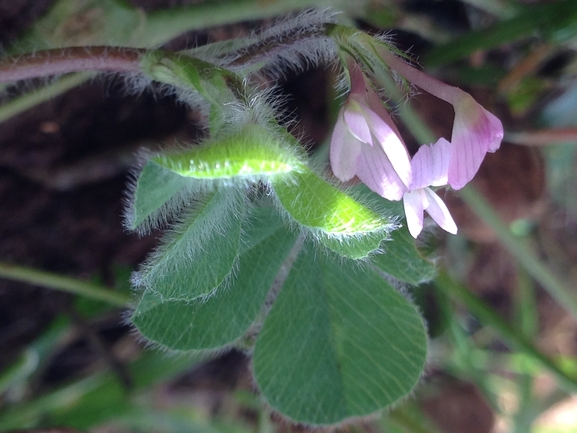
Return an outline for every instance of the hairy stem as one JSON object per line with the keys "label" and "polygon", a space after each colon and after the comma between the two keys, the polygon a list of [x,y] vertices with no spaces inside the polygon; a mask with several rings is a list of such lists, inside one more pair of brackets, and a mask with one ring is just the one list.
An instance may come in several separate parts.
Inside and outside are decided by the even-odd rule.
{"label": "hairy stem", "polygon": [[90,71],[127,73],[137,73],[141,71],[140,64],[140,59],[145,50],[113,47],[72,47],[68,48],[42,51],[4,59],[0,59],[0,83],[12,82],[25,79],[46,77],[73,72]]}

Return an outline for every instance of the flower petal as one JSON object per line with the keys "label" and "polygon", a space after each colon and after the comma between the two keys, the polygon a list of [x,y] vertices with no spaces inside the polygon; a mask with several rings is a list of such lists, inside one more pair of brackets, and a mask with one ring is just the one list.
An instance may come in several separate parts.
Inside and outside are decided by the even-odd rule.
{"label": "flower petal", "polygon": [[380,145],[403,184],[408,188],[412,181],[412,173],[409,154],[403,142],[397,134],[378,114],[367,107],[363,110],[370,128],[375,137]]}
{"label": "flower petal", "polygon": [[330,162],[331,168],[335,176],[340,180],[345,182],[353,178],[357,172],[357,161],[363,146],[365,146],[349,133],[348,129],[343,120],[342,109],[333,131],[330,146]]}
{"label": "flower petal", "polygon": [[365,116],[365,110],[362,104],[351,97],[345,104],[344,108],[343,117],[346,125],[352,135],[362,142],[373,146],[373,141],[370,127]]}
{"label": "flower petal", "polygon": [[454,105],[455,115],[451,142],[453,146],[453,150],[448,175],[448,182],[453,189],[459,189],[466,185],[474,176],[477,172],[487,152],[494,152],[499,148],[503,137],[503,128],[499,119],[479,105],[469,94],[463,92]]}
{"label": "flower petal", "polygon": [[367,185],[372,190],[388,200],[397,201],[401,199],[404,193],[408,188],[404,185],[399,176],[381,147],[379,146],[373,146],[363,145],[362,149],[357,162],[357,175],[361,181]]}
{"label": "flower petal", "polygon": [[488,111],[483,108],[482,109],[486,117],[486,121],[484,124],[486,129],[485,131],[486,139],[488,142],[488,152],[494,153],[499,149],[504,135],[503,127],[501,121],[494,115]]}
{"label": "flower petal", "polygon": [[457,234],[458,229],[448,209],[445,204],[437,194],[429,188],[421,189],[428,198],[428,205],[425,210],[442,229],[452,234]]}
{"label": "flower petal", "polygon": [[411,185],[411,189],[417,189],[429,186],[440,186],[448,184],[448,176],[449,166],[452,150],[452,144],[443,138],[441,138],[434,144],[421,146],[411,160],[412,175],[413,177]]}
{"label": "flower petal", "polygon": [[418,189],[410,192],[406,192],[403,197],[403,202],[408,229],[411,235],[416,239],[422,230],[423,228],[423,224],[424,212],[422,198],[422,190]]}

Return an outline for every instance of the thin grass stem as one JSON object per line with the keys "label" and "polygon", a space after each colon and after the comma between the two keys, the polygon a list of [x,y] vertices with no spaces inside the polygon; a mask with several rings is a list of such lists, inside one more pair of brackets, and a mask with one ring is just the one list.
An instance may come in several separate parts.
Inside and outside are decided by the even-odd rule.
{"label": "thin grass stem", "polygon": [[113,291],[105,287],[73,278],[31,268],[4,263],[0,263],[0,277],[41,286],[82,296],[96,300],[103,301],[118,307],[126,307],[130,301],[130,296]]}
{"label": "thin grass stem", "polygon": [[446,293],[466,306],[468,310],[482,322],[497,331],[501,338],[533,358],[538,362],[547,370],[559,379],[560,385],[570,392],[577,392],[577,377],[574,377],[565,371],[552,360],[536,348],[533,343],[520,332],[510,326],[502,319],[486,304],[464,287],[452,280],[445,272],[441,272],[435,280],[435,284]]}
{"label": "thin grass stem", "polygon": [[553,274],[536,256],[532,249],[521,239],[513,235],[510,230],[482,195],[473,186],[469,185],[460,190],[460,196],[467,205],[495,232],[500,243],[508,250],[531,276],[542,285],[545,290],[564,308],[577,318],[577,299],[574,294],[574,289],[568,287]]}

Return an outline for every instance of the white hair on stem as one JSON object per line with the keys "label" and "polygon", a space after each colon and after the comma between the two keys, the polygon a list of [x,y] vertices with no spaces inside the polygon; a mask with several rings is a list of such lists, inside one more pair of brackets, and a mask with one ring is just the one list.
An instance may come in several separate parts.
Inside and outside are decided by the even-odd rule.
{"label": "white hair on stem", "polygon": [[241,75],[252,75],[261,70],[267,75],[274,77],[282,76],[288,70],[302,71],[310,67],[332,62],[336,58],[337,47],[333,40],[325,35],[325,28],[327,24],[334,23],[337,13],[329,9],[308,9],[295,15],[290,15],[279,20],[272,25],[236,43],[226,41],[214,44],[214,49],[208,48],[200,50],[195,50],[194,54],[211,63],[217,64]]}

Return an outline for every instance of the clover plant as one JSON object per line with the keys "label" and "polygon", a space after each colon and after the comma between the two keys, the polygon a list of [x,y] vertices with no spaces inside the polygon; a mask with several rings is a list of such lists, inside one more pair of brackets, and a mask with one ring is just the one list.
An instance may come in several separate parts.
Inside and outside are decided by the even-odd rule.
{"label": "clover plant", "polygon": [[[137,90],[156,83],[202,113],[206,132],[203,141],[146,155],[131,187],[126,212],[126,228],[142,234],[158,229],[166,230],[160,244],[133,275],[134,301],[129,320],[147,342],[169,351],[221,351],[235,346],[251,354],[254,382],[268,406],[290,420],[308,425],[331,425],[376,413],[410,394],[422,375],[427,356],[427,335],[424,320],[404,289],[433,278],[435,266],[414,247],[426,210],[442,228],[455,234],[457,228],[444,204],[431,187],[447,186],[459,189],[474,176],[486,152],[498,149],[503,133],[501,123],[462,90],[441,83],[414,68],[387,40],[339,24],[339,16],[329,11],[305,10],[247,38],[224,41],[178,53],[155,49],[120,47],[73,47],[44,51],[0,61],[0,81],[5,82],[26,78],[82,71],[106,71],[127,75]],[[290,123],[279,109],[281,96],[274,90],[275,78],[287,70],[301,71],[311,64],[329,67],[341,73],[334,85],[348,96],[338,116],[330,145],[330,160],[319,164],[287,127]],[[453,135],[422,147],[412,160],[382,98],[382,74],[399,79],[400,89],[411,83],[455,105],[456,115]]]}

